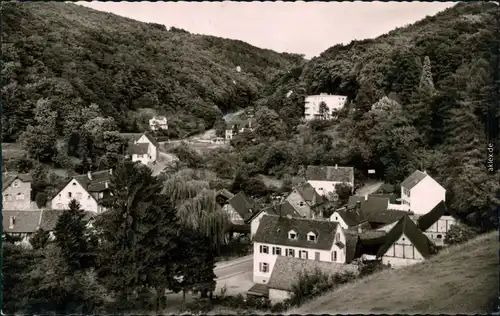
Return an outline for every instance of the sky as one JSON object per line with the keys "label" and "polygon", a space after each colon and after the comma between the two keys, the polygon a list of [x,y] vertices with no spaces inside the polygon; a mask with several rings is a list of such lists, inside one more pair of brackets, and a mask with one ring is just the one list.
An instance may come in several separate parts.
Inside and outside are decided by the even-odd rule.
{"label": "sky", "polygon": [[157,23],[184,29],[192,33],[211,35],[226,38],[241,40],[255,46],[281,52],[304,54],[306,58],[311,58],[337,44],[346,44],[352,41],[377,37],[395,28],[410,24],[454,5],[456,2],[318,2],[225,2],[77,2],[77,4],[141,21]]}

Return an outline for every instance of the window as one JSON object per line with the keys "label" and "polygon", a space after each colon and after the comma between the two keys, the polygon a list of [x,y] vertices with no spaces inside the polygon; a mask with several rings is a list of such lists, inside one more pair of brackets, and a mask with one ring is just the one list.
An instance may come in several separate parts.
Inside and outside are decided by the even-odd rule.
{"label": "window", "polygon": [[286,249],[286,256],[293,257],[295,257],[295,251],[296,250],[292,249],[288,248],[290,249]]}
{"label": "window", "polygon": [[338,221],[338,217],[336,215],[335,217],[335,221]]}
{"label": "window", "polygon": [[268,265],[268,263],[262,262],[260,262],[259,265],[259,271],[265,273],[269,272]]}
{"label": "window", "polygon": [[323,190],[323,188],[319,188],[319,190]]}
{"label": "window", "polygon": [[83,193],[80,192],[76,193],[76,197],[77,199],[81,199],[82,198],[82,194]]}
{"label": "window", "polygon": [[268,254],[269,252],[269,247],[265,245],[260,245],[260,253],[263,253]]}
{"label": "window", "polygon": [[308,259],[308,251],[304,250],[301,250],[299,253],[300,258],[303,259]]}
{"label": "window", "polygon": [[304,202],[302,200],[300,203],[299,201],[299,206],[302,207],[304,206]]}
{"label": "window", "polygon": [[24,200],[24,193],[18,193],[16,196],[16,200]]}
{"label": "window", "polygon": [[76,183],[74,182],[71,184],[74,186],[76,186]]}
{"label": "window", "polygon": [[333,251],[331,255],[332,259],[331,257],[332,261],[337,261],[337,251]]}
{"label": "window", "polygon": [[295,240],[297,239],[297,235],[295,231],[293,231],[293,230],[289,232],[288,235],[289,239]]}
{"label": "window", "polygon": [[410,190],[407,190],[407,196],[410,197]]}
{"label": "window", "polygon": [[61,203],[57,203],[57,207],[58,209],[62,209],[63,208],[63,204]]}
{"label": "window", "polygon": [[438,234],[437,237],[437,239],[442,239],[442,235],[440,234]]}
{"label": "window", "polygon": [[18,182],[17,180],[13,182],[13,187],[17,188],[18,186],[19,188],[19,180]]}
{"label": "window", "polygon": [[313,233],[309,233],[308,236],[308,241],[312,242],[316,241],[316,235]]}
{"label": "window", "polygon": [[280,257],[281,253],[281,248],[279,247],[273,247],[272,250],[273,255],[279,255]]}
{"label": "window", "polygon": [[68,197],[71,198],[72,196],[72,192],[68,192]]}
{"label": "window", "polygon": [[335,239],[337,242],[340,241],[340,233],[336,233]]}
{"label": "window", "polygon": [[315,252],[315,259],[316,261],[320,261],[320,252]]}
{"label": "window", "polygon": [[90,199],[91,197],[92,196],[88,195],[87,199]]}
{"label": "window", "polygon": [[9,201],[11,201],[12,197],[10,194],[7,194],[6,196],[6,200]]}

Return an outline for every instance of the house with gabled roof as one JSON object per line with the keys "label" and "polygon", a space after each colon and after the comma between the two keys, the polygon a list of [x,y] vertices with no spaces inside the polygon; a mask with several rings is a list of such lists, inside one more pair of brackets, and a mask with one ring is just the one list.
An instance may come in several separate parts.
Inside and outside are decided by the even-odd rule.
{"label": "house with gabled roof", "polygon": [[316,190],[319,195],[326,196],[328,197],[330,194],[334,194],[336,190],[335,187],[336,184],[345,184],[350,186],[354,192],[354,167],[339,167],[338,165],[332,166],[317,166],[309,165],[306,170],[306,181]]}
{"label": "house with gabled roof", "polygon": [[276,260],[280,256],[285,256],[334,263],[349,263],[346,236],[343,230],[338,223],[329,221],[268,215],[266,215],[261,218],[260,224],[253,239],[254,250],[253,255],[254,262],[253,283],[267,284],[273,270]]}
{"label": "house with gabled roof", "polygon": [[391,226],[387,229],[387,225],[395,224],[399,219],[406,215],[412,215],[412,213],[405,211],[388,209],[390,198],[372,195],[369,195],[365,201],[356,201],[356,206],[349,206],[336,210],[330,217],[330,221],[334,221],[339,222],[344,229],[355,227],[362,225],[368,228],[375,229],[380,229],[386,231],[393,227]]}
{"label": "house with gabled roof", "polygon": [[234,194],[228,190],[224,188],[222,189],[217,191],[216,194],[216,203],[221,207],[223,207],[233,196],[234,198]]}
{"label": "house with gabled roof", "polygon": [[151,131],[163,130],[167,130],[168,128],[168,122],[166,117],[164,116],[155,116],[149,120],[149,123]]}
{"label": "house with gabled roof", "polygon": [[128,154],[131,158],[133,162],[140,162],[143,164],[148,165],[154,163],[158,160],[159,156],[159,143],[150,133],[146,132],[138,137],[134,137],[132,142],[128,145]]}
{"label": "house with gabled roof", "polygon": [[424,171],[417,170],[404,180],[401,184],[401,201],[403,206],[405,206],[415,214],[418,215],[422,215],[429,212],[442,201],[445,201],[446,191],[440,184]]}
{"label": "house with gabled roof", "polygon": [[315,215],[312,211],[312,207],[316,205],[324,202],[324,197],[318,194],[318,193],[311,184],[306,182],[294,188],[291,193],[287,196],[286,200],[302,215],[307,218],[315,218]]}
{"label": "house with gabled roof", "polygon": [[33,233],[35,233],[39,226],[41,217],[42,211],[38,211],[14,210],[2,210],[2,215],[3,235],[7,234],[15,237],[20,238],[19,244],[29,244],[29,239]]}
{"label": "house with gabled roof", "polygon": [[351,264],[345,264],[330,262],[310,260],[292,257],[281,256],[276,259],[276,262],[267,285],[268,289],[268,296],[271,303],[275,304],[291,297],[294,283],[299,277],[300,273],[313,273],[318,270],[333,277],[334,275],[348,272],[354,275],[358,274],[358,266]]}
{"label": "house with gabled roof", "polygon": [[419,228],[435,245],[439,246],[443,246],[445,238],[451,226],[457,224],[457,216],[452,210],[448,209],[445,202],[443,200],[437,205],[428,213],[418,217],[417,224]]}
{"label": "house with gabled roof", "polygon": [[4,173],[2,176],[2,193],[3,201],[2,208],[9,210],[32,210],[31,203],[31,186],[32,178],[30,174],[16,174]]}
{"label": "house with gabled roof", "polygon": [[281,203],[262,208],[253,214],[249,219],[250,224],[251,228],[251,237],[252,239],[258,229],[261,220],[263,216],[268,215],[284,216],[289,217],[303,218],[304,216],[295,209],[288,201],[283,201],[285,202]]}
{"label": "house with gabled roof", "polygon": [[421,230],[417,226],[409,216],[406,215],[397,222],[397,223],[386,235],[384,244],[380,248],[377,253],[376,257],[382,260],[382,263],[394,267],[399,267],[414,264],[423,261],[431,256],[433,252],[433,244]]}
{"label": "house with gabled roof", "polygon": [[112,169],[94,172],[89,171],[87,174],[73,177],[55,194],[50,203],[52,209],[57,210],[63,210],[68,208],[70,201],[74,199],[79,202],[83,210],[99,214],[107,210],[102,205],[102,201],[110,196],[111,192],[109,187],[112,175]]}
{"label": "house with gabled roof", "polygon": [[250,199],[242,190],[235,195],[229,199],[228,199],[227,203],[223,206],[223,210],[228,214],[229,220],[232,224],[239,225],[244,225],[249,224],[249,220],[252,215],[255,211],[255,202]]}

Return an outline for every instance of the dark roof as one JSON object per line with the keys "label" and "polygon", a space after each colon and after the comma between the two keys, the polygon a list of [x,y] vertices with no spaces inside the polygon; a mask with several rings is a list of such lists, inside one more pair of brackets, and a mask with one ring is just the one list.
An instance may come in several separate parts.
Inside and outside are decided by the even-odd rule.
{"label": "dark roof", "polygon": [[143,135],[147,136],[146,137],[155,147],[159,147],[159,143],[158,142],[153,135],[152,136],[149,132],[145,132]]}
{"label": "dark roof", "polygon": [[397,210],[382,210],[374,212],[365,215],[366,220],[371,223],[384,224],[389,224],[393,223],[397,221],[406,215],[412,215],[413,213],[405,211]]}
{"label": "dark roof", "polygon": [[22,181],[23,182],[31,182],[32,180],[32,176],[29,174],[12,174],[4,173],[2,176],[2,191],[9,187],[15,179],[18,179]]}
{"label": "dark roof", "polygon": [[293,285],[298,279],[300,273],[308,272],[311,273],[318,269],[323,272],[333,276],[335,274],[349,271],[356,274],[358,271],[357,265],[347,264],[342,264],[334,262],[318,261],[285,256],[278,256],[275,263],[274,267],[267,286],[271,289],[278,289],[280,290],[291,291]]}
{"label": "dark roof", "polygon": [[[2,210],[3,220],[3,233],[31,233],[35,232],[38,228],[42,211],[22,211],[6,210]],[[14,216],[14,224],[13,228],[10,228],[10,218]]]}
{"label": "dark roof", "polygon": [[228,200],[228,202],[234,209],[243,219],[244,221],[248,221],[249,217],[250,219],[252,215],[255,212],[254,207],[254,202],[251,201],[246,195],[243,191],[241,191]]}
{"label": "dark roof", "polygon": [[[39,228],[40,228],[46,231],[53,231],[59,217],[66,210],[43,210],[41,216],[40,224]],[[95,214],[91,212],[85,211],[85,215],[84,220],[88,220],[92,219],[95,215]]]}
{"label": "dark roof", "polygon": [[360,212],[362,211],[354,206],[352,207],[348,207],[336,210],[336,211],[342,218],[346,224],[350,227],[355,226],[364,222],[366,222],[365,216]]}
{"label": "dark roof", "polygon": [[364,202],[366,200],[364,196],[359,196],[353,195],[355,196],[350,196],[347,203],[347,206],[354,206],[358,203],[356,202]]}
{"label": "dark roof", "polygon": [[324,166],[313,166],[311,165],[307,167],[306,174],[306,179],[316,181],[329,181],[350,183],[354,182],[354,167],[346,167]]}
{"label": "dark roof", "polygon": [[377,253],[377,257],[382,257],[389,248],[404,234],[412,243],[415,247],[421,254],[424,258],[428,258],[430,255],[431,242],[422,232],[417,226],[411,219],[410,217],[406,215],[398,221],[396,225],[388,232],[385,238],[385,242],[380,248]]}
{"label": "dark roof", "polygon": [[92,180],[89,179],[87,174],[75,176],[74,179],[78,181],[88,192],[99,192],[107,190],[106,183],[110,183],[111,177],[110,170],[102,170],[104,171],[91,172]]}
{"label": "dark roof", "polygon": [[149,144],[145,143],[139,143],[135,144],[131,144],[128,149],[130,155],[131,153],[131,155],[135,154],[140,155],[149,153],[148,152]]}
{"label": "dark roof", "polygon": [[414,187],[427,176],[427,174],[418,170],[417,170],[408,177],[401,183],[401,187],[403,187],[409,190],[410,190]]}
{"label": "dark roof", "polygon": [[228,199],[231,199],[235,195],[228,190],[224,188],[225,189],[222,189],[216,192],[216,196],[219,196],[220,195]]}
{"label": "dark roof", "polygon": [[389,201],[389,203],[394,203],[396,202],[398,198],[396,194],[392,193],[388,194],[390,193],[383,194],[382,193],[378,194],[375,194],[369,195],[373,197],[383,198],[387,198]]}
{"label": "dark roof", "polygon": [[323,197],[317,193],[317,192],[312,185],[306,182],[296,188],[297,192],[301,195],[304,200],[309,203],[313,202],[316,203],[314,204],[323,202]]}
{"label": "dark roof", "polygon": [[[329,221],[287,217],[281,217],[273,215],[264,215],[261,220],[253,241],[257,242],[288,246],[316,249],[328,250],[332,248],[338,223]],[[316,234],[316,242],[311,242],[307,240],[307,235],[310,231]],[[292,240],[288,238],[288,232],[292,230],[297,233],[297,240]]]}
{"label": "dark roof", "polygon": [[258,211],[253,213],[251,217],[249,217],[248,222],[249,222],[259,215],[260,213],[265,212],[270,215],[274,215],[279,216],[281,213],[281,216],[289,216],[294,217],[303,218],[303,215],[298,212],[288,201],[284,201],[283,203],[275,205],[268,206],[264,208],[262,208]]}
{"label": "dark roof", "polygon": [[433,209],[426,214],[419,217],[417,221],[417,224],[419,228],[423,231],[427,230],[430,227],[439,220],[442,216],[449,215],[455,218],[457,218],[456,214],[452,211],[448,209],[445,202],[443,201],[442,201],[436,205]]}

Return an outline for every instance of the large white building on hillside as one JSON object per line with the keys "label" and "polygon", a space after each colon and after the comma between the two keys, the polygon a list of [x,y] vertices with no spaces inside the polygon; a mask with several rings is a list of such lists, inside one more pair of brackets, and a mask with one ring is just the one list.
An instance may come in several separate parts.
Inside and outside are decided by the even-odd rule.
{"label": "large white building on hillside", "polygon": [[328,115],[324,118],[329,119],[335,117],[335,112],[343,108],[347,101],[347,97],[340,95],[332,95],[321,93],[322,94],[307,96],[305,99],[305,103],[304,116],[305,120],[321,119],[320,103],[324,102],[328,109]]}

